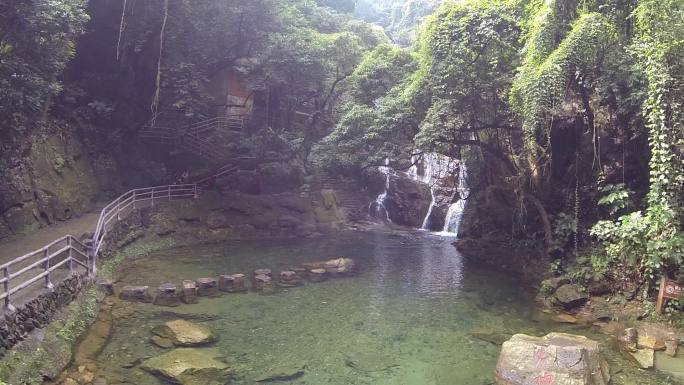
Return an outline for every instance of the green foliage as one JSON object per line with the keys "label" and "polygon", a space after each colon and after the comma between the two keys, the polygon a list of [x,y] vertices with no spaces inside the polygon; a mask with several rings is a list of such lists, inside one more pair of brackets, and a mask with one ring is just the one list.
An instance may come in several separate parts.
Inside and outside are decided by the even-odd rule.
{"label": "green foliage", "polygon": [[576,226],[576,222],[575,217],[561,212],[556,218],[553,224],[553,237],[552,244],[549,251],[553,253],[563,253],[567,250],[568,245],[574,237]]}
{"label": "green foliage", "polygon": [[[533,38],[526,48],[528,52],[527,58],[519,73],[511,89],[511,106],[522,119],[525,132],[525,142],[531,168],[539,167],[537,158],[543,157],[537,146],[544,148],[549,147],[551,122],[555,110],[561,107],[566,97],[568,85],[573,83],[585,89],[595,87],[599,77],[597,71],[603,64],[603,59],[608,52],[617,47],[617,36],[608,19],[599,13],[585,13],[572,23],[572,27],[555,49],[548,48],[556,38],[557,31],[548,32],[554,36],[543,38],[544,33],[548,28],[540,27],[532,34]],[[540,15],[544,27],[554,13]]]}
{"label": "green foliage", "polygon": [[599,187],[598,190],[602,195],[598,202],[599,205],[606,208],[611,216],[613,216],[622,211],[629,209],[633,205],[631,198],[633,196],[633,192],[627,189],[623,183],[616,184],[607,184]]}
{"label": "green foliage", "polygon": [[58,93],[62,86],[59,77],[67,62],[74,54],[75,39],[81,33],[88,18],[85,12],[86,0],[9,0],[0,5],[0,133],[7,134],[10,129],[23,130],[25,123],[48,104],[48,99]]}

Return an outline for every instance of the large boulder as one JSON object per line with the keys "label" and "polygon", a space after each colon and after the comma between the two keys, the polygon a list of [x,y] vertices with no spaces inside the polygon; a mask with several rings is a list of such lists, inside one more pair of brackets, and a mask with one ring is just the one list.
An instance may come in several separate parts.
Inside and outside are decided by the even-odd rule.
{"label": "large boulder", "polygon": [[566,308],[572,308],[580,305],[587,301],[589,298],[588,294],[582,290],[579,286],[571,284],[565,284],[558,287],[554,294],[555,300],[561,305]]}
{"label": "large boulder", "polygon": [[161,376],[175,383],[183,385],[223,385],[230,381],[231,371],[228,365],[216,359],[217,354],[210,349],[180,348],[146,360],[141,365],[142,369]]}
{"label": "large boulder", "polygon": [[423,221],[429,209],[432,200],[431,195],[430,188],[427,184],[402,176],[396,176],[394,175],[390,177],[390,186],[385,202],[385,206],[389,214],[390,219],[397,224],[412,227],[421,227]]}
{"label": "large boulder", "polygon": [[598,343],[582,336],[560,333],[551,333],[543,337],[535,337],[522,334],[516,334],[509,340],[503,343],[496,369],[496,385],[527,385],[531,384],[556,385],[607,385],[610,381],[609,366],[601,356]]}
{"label": "large boulder", "polygon": [[152,333],[164,338],[171,340],[176,346],[196,346],[214,342],[217,338],[212,330],[205,326],[195,324],[189,321],[179,319],[167,322],[152,329]]}

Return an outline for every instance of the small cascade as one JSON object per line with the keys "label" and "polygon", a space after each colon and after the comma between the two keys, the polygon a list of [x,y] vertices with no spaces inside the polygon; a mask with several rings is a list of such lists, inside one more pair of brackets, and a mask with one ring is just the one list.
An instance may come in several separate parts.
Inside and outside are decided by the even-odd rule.
{"label": "small cascade", "polygon": [[435,198],[434,189],[431,185],[430,187],[431,197],[431,202],[428,210],[421,227],[422,230],[429,230],[429,220],[435,204]]}
{"label": "small cascade", "polygon": [[385,175],[385,187],[384,191],[377,196],[375,200],[370,204],[369,209],[371,216],[385,220],[388,223],[392,223],[385,205],[386,200],[390,186],[390,177],[391,169],[389,166],[389,160],[387,157],[385,160],[385,165],[378,167],[379,171]]}
{"label": "small cascade", "polygon": [[408,169],[407,174],[413,179],[426,184],[430,187],[431,197],[430,205],[421,225],[421,230],[429,230],[429,220],[436,202],[434,189],[437,181],[449,175],[455,168],[454,160],[436,153],[426,153],[422,155],[422,161],[424,168],[422,175],[418,174],[417,159],[415,155],[411,157],[412,166]]}
{"label": "small cascade", "polygon": [[469,188],[467,184],[467,168],[465,163],[461,163],[459,168],[458,185],[457,190],[459,195],[459,199],[450,205],[446,215],[444,227],[442,232],[449,235],[457,236],[469,193]]}

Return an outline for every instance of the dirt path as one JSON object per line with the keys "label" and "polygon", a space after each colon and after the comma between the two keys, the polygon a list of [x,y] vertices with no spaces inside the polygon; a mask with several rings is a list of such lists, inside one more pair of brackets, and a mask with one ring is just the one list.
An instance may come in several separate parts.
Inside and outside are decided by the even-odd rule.
{"label": "dirt path", "polygon": [[100,213],[100,208],[105,204],[99,204],[92,211],[78,217],[72,219],[39,229],[28,234],[14,235],[0,241],[0,264],[4,263],[40,248],[54,240],[63,236],[69,234],[79,237],[86,232],[93,231]]}

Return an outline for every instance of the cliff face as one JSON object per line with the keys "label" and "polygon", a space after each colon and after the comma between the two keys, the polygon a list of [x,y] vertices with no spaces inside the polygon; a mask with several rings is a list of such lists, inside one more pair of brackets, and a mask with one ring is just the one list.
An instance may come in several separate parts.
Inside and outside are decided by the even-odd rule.
{"label": "cliff face", "polygon": [[71,129],[61,127],[48,134],[33,135],[13,148],[4,148],[0,161],[0,238],[13,234],[26,232],[79,215],[93,208],[98,196],[98,187],[95,181],[93,164],[82,143]]}

